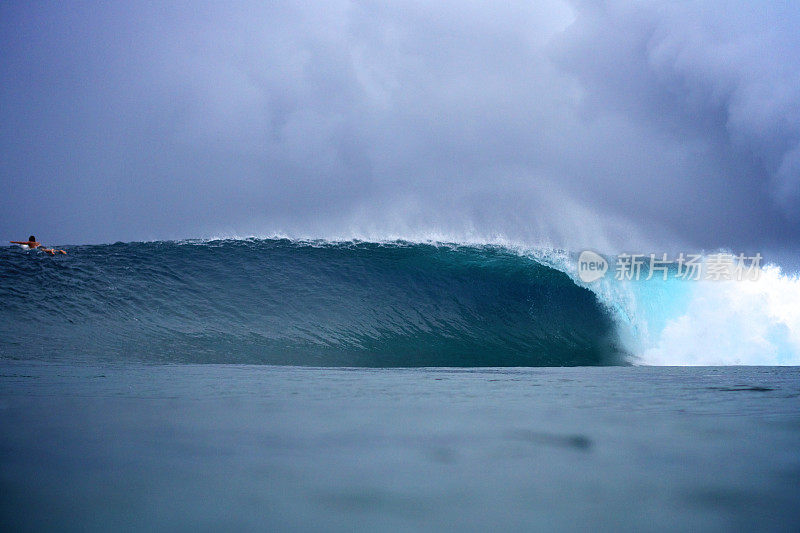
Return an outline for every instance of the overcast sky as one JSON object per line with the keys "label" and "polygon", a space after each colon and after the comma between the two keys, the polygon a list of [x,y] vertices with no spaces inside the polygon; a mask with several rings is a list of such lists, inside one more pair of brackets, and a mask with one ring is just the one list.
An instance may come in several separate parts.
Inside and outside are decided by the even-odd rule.
{"label": "overcast sky", "polygon": [[47,243],[59,244],[222,236],[273,235],[338,238],[425,237],[486,239],[501,236],[528,244],[648,252],[666,249],[800,250],[800,3],[748,1],[577,1],[479,2],[457,1],[203,2],[31,2],[0,2],[0,231],[5,240],[35,236]]}

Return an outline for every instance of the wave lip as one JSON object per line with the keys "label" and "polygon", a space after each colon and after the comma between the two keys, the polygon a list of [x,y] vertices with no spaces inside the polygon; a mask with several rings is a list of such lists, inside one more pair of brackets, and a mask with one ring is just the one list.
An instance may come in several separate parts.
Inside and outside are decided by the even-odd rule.
{"label": "wave lip", "polygon": [[236,240],[132,243],[72,247],[68,256],[56,259],[14,249],[2,250],[0,356],[7,358],[78,358],[193,363],[251,363],[293,365],[390,367],[415,366],[555,366],[612,364],[622,362],[611,317],[592,291],[575,284],[566,273],[503,246],[479,245],[305,241],[248,239]]}

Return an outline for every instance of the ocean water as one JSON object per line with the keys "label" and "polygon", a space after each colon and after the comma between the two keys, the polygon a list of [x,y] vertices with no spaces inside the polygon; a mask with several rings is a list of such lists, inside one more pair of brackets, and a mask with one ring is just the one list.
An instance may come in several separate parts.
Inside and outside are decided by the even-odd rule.
{"label": "ocean water", "polygon": [[800,531],[800,280],[768,264],[757,283],[616,283],[612,277],[590,284],[576,279],[574,253],[491,244],[335,242],[249,239],[72,246],[59,258],[17,248],[0,249],[0,524],[8,530],[251,530],[414,531],[463,530]]}
{"label": "ocean water", "polygon": [[5,248],[0,255],[0,356],[18,359],[71,359],[204,363],[246,363],[330,366],[487,366],[596,365],[622,361],[622,351],[615,343],[613,320],[594,293],[576,285],[566,273],[504,247],[390,243],[338,243],[279,240],[130,243],[69,247],[67,256],[52,257],[39,252]]}
{"label": "ocean water", "polygon": [[610,367],[453,369],[431,368],[388,369],[295,367],[262,365],[126,364],[80,364],[5,361],[0,366],[0,520],[6,530],[87,530],[514,531],[797,531],[800,526],[800,384],[796,367]]}

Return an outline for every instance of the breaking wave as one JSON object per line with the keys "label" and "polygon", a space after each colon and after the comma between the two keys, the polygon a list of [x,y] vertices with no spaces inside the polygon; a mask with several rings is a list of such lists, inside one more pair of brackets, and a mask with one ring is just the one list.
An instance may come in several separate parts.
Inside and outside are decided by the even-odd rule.
{"label": "breaking wave", "polygon": [[407,366],[557,366],[627,364],[668,365],[800,365],[800,280],[769,264],[761,270],[757,281],[616,281],[612,273],[593,283],[582,283],[576,274],[576,254],[487,244],[301,241],[286,239],[226,239],[209,241],[147,242],[67,247],[69,255],[53,257],[12,247],[0,251],[0,357],[16,359],[88,359],[192,363],[239,363],[330,366],[402,367]]}
{"label": "breaking wave", "polygon": [[611,316],[591,291],[576,285],[568,275],[531,257],[499,246],[469,246],[442,244],[339,242],[247,239],[241,240],[129,243],[68,248],[69,255],[56,257],[10,248],[2,252],[0,352],[4,358],[94,358],[199,363],[253,363],[326,366],[534,366],[597,365],[622,362]]}

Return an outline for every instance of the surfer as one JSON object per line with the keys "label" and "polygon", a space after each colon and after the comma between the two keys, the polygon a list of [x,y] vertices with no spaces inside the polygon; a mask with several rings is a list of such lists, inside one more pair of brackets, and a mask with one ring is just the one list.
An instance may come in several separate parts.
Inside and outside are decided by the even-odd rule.
{"label": "surfer", "polygon": [[51,248],[47,248],[43,247],[41,243],[37,242],[35,236],[31,235],[27,241],[9,241],[13,244],[17,244],[21,245],[30,249],[41,248],[41,250],[50,255],[55,255],[56,253],[65,254],[66,256],[66,251],[62,250],[58,250]]}

